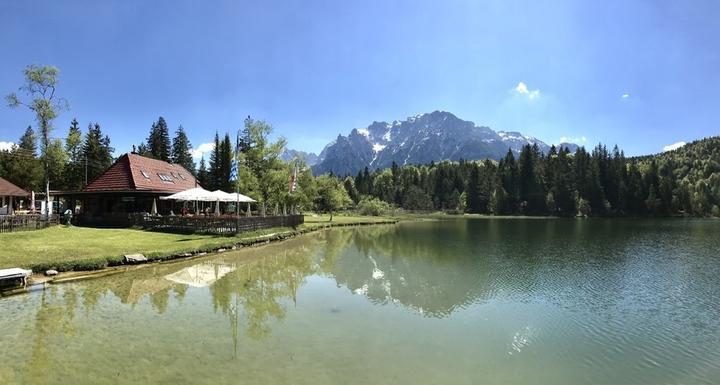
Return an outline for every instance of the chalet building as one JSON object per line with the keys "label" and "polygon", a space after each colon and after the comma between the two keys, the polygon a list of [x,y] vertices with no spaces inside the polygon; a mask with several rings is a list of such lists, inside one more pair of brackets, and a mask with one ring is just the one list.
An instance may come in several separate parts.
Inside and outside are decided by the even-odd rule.
{"label": "chalet building", "polygon": [[102,174],[93,180],[80,192],[65,192],[56,194],[70,203],[69,207],[77,207],[78,201],[81,207],[79,214],[80,222],[84,224],[91,224],[111,225],[114,217],[119,220],[131,213],[151,213],[156,210],[158,214],[165,215],[170,214],[175,202],[157,199],[160,197],[169,195],[199,186],[195,177],[182,166],[155,159],[144,157],[134,153],[127,153],[118,158],[115,163]]}
{"label": "chalet building", "polygon": [[8,215],[13,214],[19,203],[19,199],[28,197],[30,194],[21,188],[0,177],[0,215]]}

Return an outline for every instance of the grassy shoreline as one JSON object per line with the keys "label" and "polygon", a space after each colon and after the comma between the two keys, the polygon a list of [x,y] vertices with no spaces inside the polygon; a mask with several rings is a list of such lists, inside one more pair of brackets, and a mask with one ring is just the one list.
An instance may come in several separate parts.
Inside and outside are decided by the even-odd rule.
{"label": "grassy shoreline", "polygon": [[201,255],[226,249],[233,249],[287,239],[321,229],[333,227],[397,223],[398,219],[386,217],[335,216],[329,223],[329,216],[306,216],[305,223],[297,228],[273,228],[231,236],[172,234],[129,229],[101,229],[59,226],[36,231],[0,234],[0,242],[4,250],[0,257],[0,268],[21,267],[30,269],[37,273],[52,269],[60,272],[101,270],[110,267],[123,265],[123,254],[143,253],[150,262],[164,261]]}
{"label": "grassy shoreline", "polygon": [[519,218],[546,219],[551,217],[504,216],[502,217],[471,214],[455,215],[438,212],[426,213],[400,213],[378,217],[341,214],[334,216],[331,223],[328,215],[306,215],[304,224],[296,228],[272,228],[229,236],[152,232],[134,229],[105,229],[61,226],[35,231],[0,234],[0,242],[3,246],[3,250],[0,254],[0,268],[19,267],[30,269],[37,273],[52,269],[60,272],[101,270],[112,266],[127,266],[123,261],[123,255],[140,253],[146,256],[150,262],[164,261],[190,257],[225,249],[232,249],[286,239],[317,230],[332,227],[360,225],[386,224],[409,220],[430,220],[468,218]]}

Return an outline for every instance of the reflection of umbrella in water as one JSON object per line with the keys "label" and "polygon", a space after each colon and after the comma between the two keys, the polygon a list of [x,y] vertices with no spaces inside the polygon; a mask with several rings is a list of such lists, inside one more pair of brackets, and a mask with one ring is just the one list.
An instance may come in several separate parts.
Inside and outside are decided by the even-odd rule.
{"label": "reflection of umbrella in water", "polygon": [[157,203],[155,198],[153,198],[153,200],[151,210],[151,214],[153,215],[157,215],[158,213],[157,207]]}
{"label": "reflection of umbrella in water", "polygon": [[209,263],[203,263],[188,267],[171,274],[165,276],[164,278],[170,281],[194,287],[205,287],[209,286],[227,274],[233,272],[236,268],[233,266]]}

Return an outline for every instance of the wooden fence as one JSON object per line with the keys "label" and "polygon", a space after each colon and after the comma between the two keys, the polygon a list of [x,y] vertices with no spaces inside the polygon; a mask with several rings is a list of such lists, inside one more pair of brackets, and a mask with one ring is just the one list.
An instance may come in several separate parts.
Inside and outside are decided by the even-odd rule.
{"label": "wooden fence", "polygon": [[164,216],[135,215],[134,222],[134,226],[140,227],[146,230],[170,232],[191,233],[231,234],[239,232],[244,232],[275,227],[295,227],[304,223],[304,215],[242,217],[238,218],[234,216],[208,217]]}
{"label": "wooden fence", "polygon": [[21,231],[28,231],[41,229],[58,224],[59,222],[59,215],[51,215],[49,217],[37,214],[30,214],[26,215],[6,215],[0,216],[0,233],[5,233]]}

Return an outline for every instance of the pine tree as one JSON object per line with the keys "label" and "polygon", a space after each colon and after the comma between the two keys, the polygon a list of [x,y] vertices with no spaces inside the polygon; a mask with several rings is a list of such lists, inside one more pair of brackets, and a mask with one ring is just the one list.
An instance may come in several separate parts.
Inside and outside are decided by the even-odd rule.
{"label": "pine tree", "polygon": [[207,189],[209,189],[210,184],[209,179],[209,173],[206,167],[206,164],[203,156],[200,161],[197,173],[197,181],[199,185]]}
{"label": "pine tree", "polygon": [[479,206],[478,208],[480,213],[490,213],[490,203],[496,184],[497,167],[489,160],[487,158],[484,162],[483,166],[480,170],[480,182],[478,190],[478,200]]}
{"label": "pine tree", "polygon": [[356,187],[355,182],[352,177],[349,176],[345,178],[343,182],[345,189],[347,192],[352,201],[356,204],[360,201],[360,195]]}
{"label": "pine tree", "polygon": [[481,204],[479,200],[480,176],[479,166],[475,165],[471,169],[470,174],[468,180],[466,194],[467,203],[466,204],[468,212],[473,213],[482,213]]}
{"label": "pine tree", "polygon": [[499,173],[501,182],[502,192],[499,192],[496,188],[496,194],[502,199],[497,199],[496,205],[502,202],[501,206],[496,207],[497,213],[504,214],[515,214],[518,212],[519,204],[519,174],[518,167],[513,154],[511,150],[508,150],[505,158],[499,163]]}
{"label": "pine tree", "polygon": [[228,192],[232,190],[232,184],[230,178],[231,174],[232,160],[233,154],[231,142],[229,135],[226,133],[223,139],[220,143],[219,160],[219,176],[217,189]]}
{"label": "pine tree", "polygon": [[19,141],[18,148],[22,151],[24,155],[32,156],[33,157],[37,157],[37,137],[34,131],[31,126],[28,126],[25,132],[21,137]]}
{"label": "pine tree", "polygon": [[171,159],[171,146],[169,130],[163,117],[159,117],[158,121],[152,125],[149,137],[147,139],[147,146],[150,154],[153,158],[169,162]]}
{"label": "pine tree", "polygon": [[573,177],[571,160],[568,148],[562,148],[557,156],[557,162],[550,167],[556,167],[556,171],[553,175],[553,179],[551,182],[551,190],[555,203],[557,215],[564,216],[573,216],[577,213],[575,194],[575,185]]}
{"label": "pine tree", "polygon": [[645,196],[642,176],[639,171],[635,162],[631,162],[628,171],[628,181],[627,188],[628,192],[626,198],[627,202],[626,204],[628,212],[633,215],[641,215],[645,214],[645,206],[644,202]]}
{"label": "pine tree", "polygon": [[110,140],[107,135],[103,136],[99,123],[90,123],[88,129],[83,146],[83,153],[87,160],[87,181],[89,182],[104,172],[113,163],[112,155],[113,149],[110,145]]}
{"label": "pine tree", "polygon": [[84,186],[85,154],[84,156],[82,134],[77,120],[73,119],[71,123],[65,144],[65,149],[68,156],[68,162],[64,178],[65,182],[65,186],[64,187],[70,190],[81,190]]}
{"label": "pine tree", "polygon": [[194,161],[193,161],[191,152],[192,146],[181,124],[177,130],[172,145],[172,162],[182,166],[194,175],[196,174]]}
{"label": "pine tree", "polygon": [[43,169],[41,160],[37,158],[37,147],[35,134],[31,127],[28,128],[20,139],[18,145],[8,150],[0,151],[0,176],[14,184],[29,191],[42,188]]}
{"label": "pine tree", "polygon": [[152,154],[149,149],[147,145],[148,144],[142,143],[137,146],[136,154],[147,157],[152,157]]}
{"label": "pine tree", "polygon": [[593,213],[601,215],[607,213],[607,204],[603,187],[604,185],[605,175],[607,174],[606,169],[607,151],[602,145],[598,145],[593,151],[590,161],[590,167],[588,177],[588,193],[589,191],[588,199]]}
{"label": "pine tree", "polygon": [[210,155],[207,185],[206,189],[215,190],[220,188],[221,170],[220,141],[218,132],[216,131],[214,139],[214,146],[212,151]]}
{"label": "pine tree", "polygon": [[546,212],[545,204],[546,200],[545,194],[539,176],[539,169],[538,164],[541,156],[537,144],[532,147],[529,144],[524,146],[521,152],[519,160],[519,188],[520,200],[524,208],[523,213],[531,215],[538,215]]}

